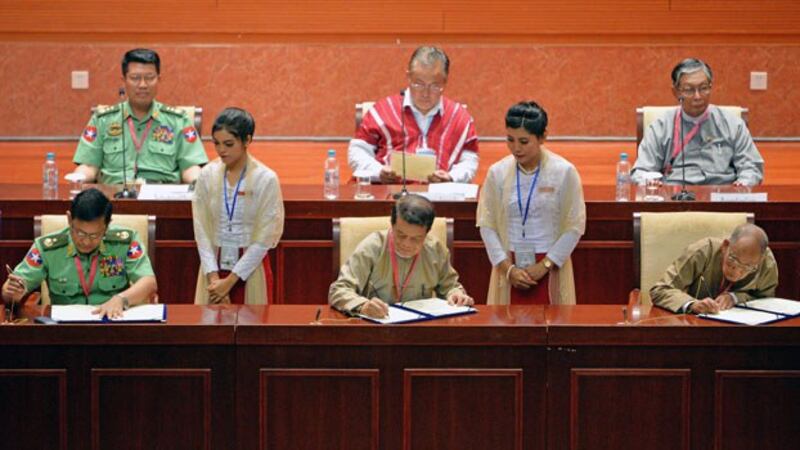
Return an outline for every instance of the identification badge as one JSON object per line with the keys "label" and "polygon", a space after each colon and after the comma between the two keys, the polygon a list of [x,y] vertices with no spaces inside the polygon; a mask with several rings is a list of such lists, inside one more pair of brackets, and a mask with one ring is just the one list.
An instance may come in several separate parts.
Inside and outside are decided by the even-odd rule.
{"label": "identification badge", "polygon": [[529,266],[535,264],[536,260],[535,259],[535,251],[515,251],[514,255],[515,257],[515,265],[520,268],[524,268]]}
{"label": "identification badge", "polygon": [[239,248],[234,246],[229,246],[223,245],[220,250],[220,270],[232,271],[239,259]]}

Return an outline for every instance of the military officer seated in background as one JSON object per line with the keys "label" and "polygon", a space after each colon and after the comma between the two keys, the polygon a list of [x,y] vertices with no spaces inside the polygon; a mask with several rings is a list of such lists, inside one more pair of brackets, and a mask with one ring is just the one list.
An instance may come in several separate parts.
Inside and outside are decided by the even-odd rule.
{"label": "military officer seated in background", "polygon": [[130,182],[140,178],[147,182],[176,184],[181,183],[193,183],[199,174],[200,165],[207,163],[208,159],[198,132],[189,118],[183,111],[161,104],[155,100],[160,76],[160,59],[156,52],[146,49],[137,49],[126,52],[122,61],[122,77],[128,100],[95,112],[83,132],[72,162],[79,164],[75,171],[85,174],[87,182],[98,182],[108,184],[123,184],[123,149],[125,161],[125,181]]}
{"label": "military officer seated in background", "polygon": [[754,143],[747,126],[741,118],[710,104],[713,76],[710,67],[699,59],[690,58],[682,61],[672,70],[673,93],[681,104],[653,122],[645,131],[643,139],[639,146],[637,159],[632,172],[634,182],[642,182],[648,172],[661,173],[667,183],[681,183],[684,171],[687,184],[704,184],[717,185],[730,184],[751,186],[760,184],[763,178],[764,161]]}
{"label": "military officer seated in background", "polygon": [[776,261],[768,245],[767,235],[760,227],[750,224],[744,224],[735,228],[729,239],[707,238],[691,244],[679,258],[668,267],[664,276],[650,290],[651,299],[655,305],[680,313],[716,313],[755,298],[774,297],[778,282],[778,269]]}
{"label": "military officer seated in background", "polygon": [[147,302],[155,295],[157,287],[155,276],[148,257],[134,230],[109,225],[112,213],[112,204],[106,196],[97,189],[92,188],[82,192],[75,197],[67,214],[70,226],[60,231],[37,238],[23,261],[19,263],[2,287],[2,297],[5,302],[20,302],[25,295],[38,288],[43,281],[47,282],[52,304],[84,304],[99,305],[95,313],[102,316],[117,317],[130,306]]}
{"label": "military officer seated in background", "polygon": [[433,224],[435,216],[433,205],[428,199],[418,195],[409,194],[400,198],[393,207],[391,214],[391,229],[371,233],[363,240],[341,268],[339,277],[329,288],[329,303],[338,310],[353,314],[358,313],[374,317],[385,317],[388,313],[388,304],[398,302],[436,297],[443,298],[456,305],[473,305],[473,300],[458,281],[458,275],[450,263],[450,256],[446,245],[428,234]]}

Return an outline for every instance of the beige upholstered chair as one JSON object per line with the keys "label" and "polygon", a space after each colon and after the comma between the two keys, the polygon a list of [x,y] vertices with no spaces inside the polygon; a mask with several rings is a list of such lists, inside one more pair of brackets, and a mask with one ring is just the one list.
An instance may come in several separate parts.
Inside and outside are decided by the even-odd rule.
{"label": "beige upholstered chair", "polygon": [[[184,111],[188,116],[191,122],[194,126],[198,133],[198,134],[202,134],[202,124],[203,108],[195,106],[174,106],[174,108]],[[91,114],[93,114],[99,109],[103,109],[108,107],[110,105],[96,105],[91,108]]]}
{"label": "beige upholstered chair", "polygon": [[[379,217],[345,217],[333,219],[333,228],[334,254],[332,268],[334,280],[338,277],[340,267],[344,264],[360,242],[368,235],[373,232],[388,229],[391,224],[390,216],[381,216]],[[440,241],[446,244],[452,255],[453,228],[453,218],[436,218],[429,233]]]}
{"label": "beige upholstered chair", "polygon": [[[669,110],[675,108],[675,106],[646,106],[637,108],[636,107],[637,130],[637,148],[643,138],[644,132],[652,122],[663,115]],[[741,118],[748,125],[749,111],[747,108],[736,106],[717,106],[721,109]]]}
{"label": "beige upholstered chair", "polygon": [[640,300],[642,304],[651,304],[649,290],[663,275],[669,265],[680,256],[688,245],[706,237],[729,237],[735,227],[744,223],[753,223],[754,215],[750,213],[687,212],[667,213],[633,213],[634,235],[634,264],[635,282],[640,288]]}
{"label": "beige upholstered chair", "polygon": [[[136,231],[141,242],[147,250],[151,265],[155,266],[155,240],[156,220],[156,216],[139,215],[113,214],[111,224],[130,228]],[[66,215],[42,215],[34,217],[34,236],[35,238],[58,231],[68,226],[68,221]],[[41,304],[50,304],[49,294],[45,281],[41,286]]]}

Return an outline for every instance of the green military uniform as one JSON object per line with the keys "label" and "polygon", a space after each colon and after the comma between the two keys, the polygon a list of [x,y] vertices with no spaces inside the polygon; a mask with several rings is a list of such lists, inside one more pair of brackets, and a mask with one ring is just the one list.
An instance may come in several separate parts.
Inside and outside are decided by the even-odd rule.
{"label": "green military uniform", "polygon": [[[121,184],[123,180],[123,138],[125,152],[126,178],[129,182],[137,178],[143,178],[149,182],[177,184],[181,183],[181,173],[191,166],[208,163],[208,159],[199,135],[186,113],[178,109],[154,101],[148,114],[140,120],[133,116],[128,101],[96,111],[89,121],[80,139],[73,161],[77,164],[87,164],[101,168],[97,181],[107,184]],[[141,143],[141,149],[137,152],[130,129],[131,122],[135,131],[135,140]]]}
{"label": "green military uniform", "polygon": [[[28,292],[36,289],[43,281],[47,281],[52,304],[86,304],[99,305],[105,303],[115,294],[123,291],[142,277],[154,275],[149,258],[135,231],[130,229],[111,225],[107,231],[102,241],[92,254],[86,255],[78,253],[72,240],[69,228],[36,239],[25,258],[14,270],[14,274],[23,278]],[[83,268],[83,279],[89,284],[92,261],[97,256],[96,274],[88,298],[84,295],[77,267]],[[76,256],[80,262],[80,267],[76,262]]]}

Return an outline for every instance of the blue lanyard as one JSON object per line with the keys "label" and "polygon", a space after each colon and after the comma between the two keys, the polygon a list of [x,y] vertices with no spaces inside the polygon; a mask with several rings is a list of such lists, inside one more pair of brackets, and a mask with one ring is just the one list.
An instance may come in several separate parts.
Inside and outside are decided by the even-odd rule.
{"label": "blue lanyard", "polygon": [[535,187],[538,181],[538,177],[541,170],[541,166],[536,170],[529,191],[524,212],[523,215],[520,182],[520,174],[521,170],[518,164],[517,166],[516,187],[518,196],[517,201],[519,212],[522,217],[522,235],[525,239],[525,226],[528,216],[531,200],[534,194]]}
{"label": "blue lanyard", "polygon": [[233,219],[234,214],[237,202],[239,190],[245,174],[246,172],[246,165],[245,165],[240,175],[240,177],[236,185],[233,197],[233,201],[231,206],[229,206],[228,198],[227,181],[227,169],[225,170],[223,182],[224,194],[225,206],[229,224],[228,226],[228,230],[231,231],[231,223]]}

